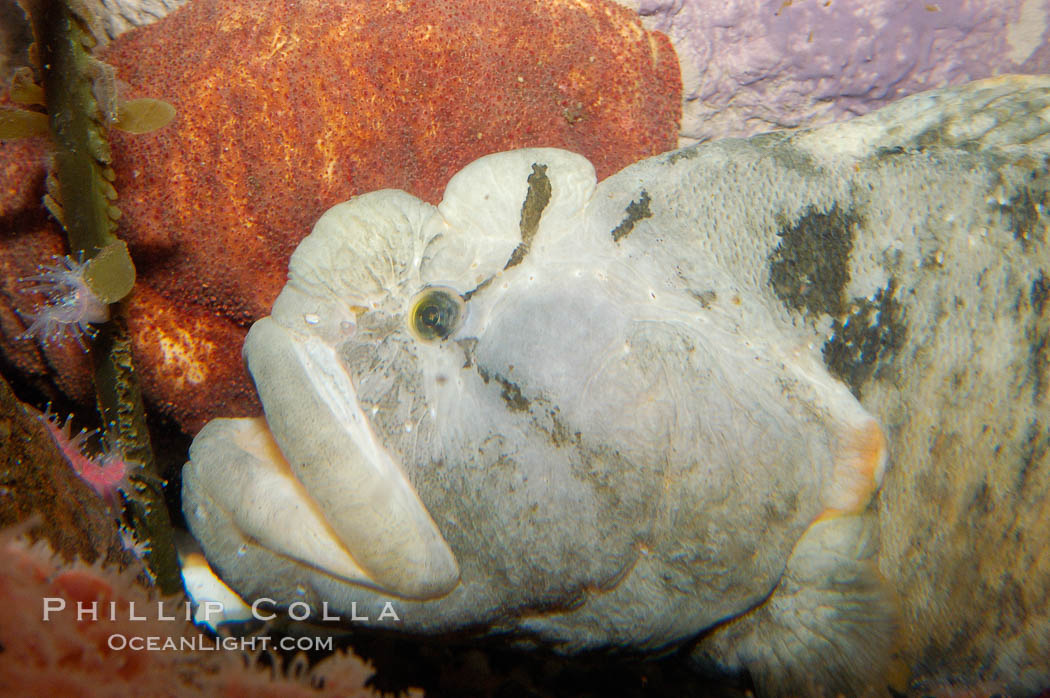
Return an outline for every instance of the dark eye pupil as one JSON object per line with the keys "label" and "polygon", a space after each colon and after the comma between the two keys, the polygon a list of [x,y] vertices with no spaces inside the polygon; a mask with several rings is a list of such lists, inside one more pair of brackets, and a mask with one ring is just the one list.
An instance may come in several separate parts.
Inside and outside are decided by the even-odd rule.
{"label": "dark eye pupil", "polygon": [[438,330],[440,327],[441,314],[440,309],[432,305],[421,310],[421,322],[428,327]]}
{"label": "dark eye pupil", "polygon": [[455,330],[460,311],[460,304],[457,298],[442,290],[432,289],[424,292],[415,303],[412,314],[412,324],[417,334],[424,340],[432,340],[445,339]]}

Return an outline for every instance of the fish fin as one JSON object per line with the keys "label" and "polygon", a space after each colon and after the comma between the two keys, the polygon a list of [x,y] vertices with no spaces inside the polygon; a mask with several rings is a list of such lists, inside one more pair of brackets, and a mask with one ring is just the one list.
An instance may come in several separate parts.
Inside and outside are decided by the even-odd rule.
{"label": "fish fin", "polygon": [[857,423],[843,426],[839,428],[832,476],[824,487],[823,500],[828,509],[822,516],[828,518],[842,514],[856,514],[864,511],[881,482],[887,467],[888,459],[885,436],[877,422],[866,416]]}
{"label": "fish fin", "polygon": [[749,613],[731,620],[702,639],[694,651],[694,660],[707,669],[747,670],[761,696],[885,696],[902,684],[891,661],[897,629],[897,606],[895,597],[878,572],[875,562],[877,547],[876,517],[862,514],[818,518],[797,543],[781,579],[769,597]]}

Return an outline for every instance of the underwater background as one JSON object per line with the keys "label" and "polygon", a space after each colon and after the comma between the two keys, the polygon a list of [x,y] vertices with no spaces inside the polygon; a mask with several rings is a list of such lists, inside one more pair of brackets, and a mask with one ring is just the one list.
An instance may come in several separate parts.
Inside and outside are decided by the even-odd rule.
{"label": "underwater background", "polygon": [[[1003,74],[1050,73],[1050,1],[983,0],[931,3],[896,0],[675,0],[614,3],[609,0],[301,1],[0,0],[0,333],[1,539],[6,559],[0,581],[0,691],[6,695],[273,695],[405,693],[441,696],[745,695],[754,690],[748,677],[700,678],[674,649],[657,658],[627,652],[566,658],[544,650],[521,651],[501,639],[403,637],[373,633],[335,634],[336,653],[138,652],[108,647],[113,632],[149,634],[137,621],[41,620],[40,598],[137,602],[147,609],[158,595],[182,599],[180,473],[192,437],[212,418],[262,414],[240,351],[250,324],[266,314],[285,281],[289,257],[325,209],[361,193],[395,187],[436,205],[450,176],[484,154],[525,147],[560,147],[588,157],[601,180],[642,159],[700,142],[816,126],[863,115],[911,94]],[[928,676],[896,683],[908,695],[991,696],[1001,691],[997,681],[928,668]],[[1028,457],[1038,468],[1047,464],[1046,401]],[[156,619],[156,634],[197,635],[194,625]],[[279,622],[263,631],[295,637],[296,629]],[[101,310],[82,303],[90,295],[101,299]]]}

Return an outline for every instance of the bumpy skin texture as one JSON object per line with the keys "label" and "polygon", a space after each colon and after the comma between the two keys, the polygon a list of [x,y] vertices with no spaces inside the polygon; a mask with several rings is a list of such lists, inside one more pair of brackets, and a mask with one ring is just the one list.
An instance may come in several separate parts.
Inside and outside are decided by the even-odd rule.
{"label": "bumpy skin texture", "polygon": [[[245,596],[369,610],[375,624],[382,601],[393,598],[407,632],[439,632],[472,627],[510,630],[570,651],[610,645],[651,651],[701,636],[693,655],[707,669],[750,672],[764,694],[884,694],[892,651],[921,681],[950,678],[997,683],[1018,694],[1033,693],[1049,681],[1046,554],[1048,301],[1046,220],[1049,79],[1009,77],[914,97],[851,123],[704,145],[639,162],[596,186],[585,160],[558,150],[524,150],[479,159],[452,179],[437,210],[398,191],[369,194],[330,210],[292,257],[289,280],[270,316],[255,324],[244,349],[267,420],[217,420],[197,436],[184,475],[184,512],[210,559],[227,581]],[[465,295],[465,310],[445,341],[420,341],[410,329],[419,292],[434,285]],[[867,507],[884,469],[883,433],[869,415],[882,421],[893,461],[874,509]]]}
{"label": "bumpy skin texture", "polygon": [[[988,684],[1016,695],[1036,694],[1050,683],[1045,657],[1050,656],[1050,554],[1048,398],[1050,318],[1047,225],[1050,80],[1006,76],[961,88],[919,95],[852,122],[794,134],[772,134],[743,141],[724,141],[641,162],[602,184],[610,189],[650,192],[653,215],[645,224],[668,229],[700,223],[706,244],[733,262],[734,278],[752,280],[764,301],[802,331],[833,373],[843,378],[887,431],[892,462],[877,500],[881,538],[880,570],[899,596],[902,613],[899,652],[920,685],[937,680]],[[740,660],[763,661],[769,613],[761,611],[748,631],[731,626],[710,641]]]}

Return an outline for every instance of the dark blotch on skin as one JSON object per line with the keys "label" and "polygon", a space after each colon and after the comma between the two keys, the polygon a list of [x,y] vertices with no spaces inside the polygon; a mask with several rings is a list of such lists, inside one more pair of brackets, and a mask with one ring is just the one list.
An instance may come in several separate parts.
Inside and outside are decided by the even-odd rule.
{"label": "dark blotch on skin", "polygon": [[633,201],[626,207],[626,216],[622,222],[615,228],[611,231],[614,242],[618,242],[632,232],[635,225],[638,221],[651,217],[652,213],[649,206],[651,199],[646,190],[642,190],[640,197],[637,201]]}
{"label": "dark blotch on skin", "polygon": [[990,514],[994,509],[994,504],[991,499],[986,478],[976,486],[973,494],[971,504],[967,508],[972,515],[980,516]]}
{"label": "dark blotch on skin", "polygon": [[1028,374],[1033,386],[1032,402],[1039,403],[1046,397],[1050,372],[1050,318],[1044,320],[1044,313],[1050,305],[1046,302],[1050,296],[1050,282],[1041,269],[1039,275],[1033,282],[1029,294],[1029,299],[1034,317],[1026,330],[1026,337],[1029,347]]}
{"label": "dark blotch on skin", "polygon": [[1044,324],[1043,328],[1035,327],[1029,333],[1029,371],[1033,384],[1033,401],[1039,403],[1047,392],[1047,376],[1050,371],[1050,333],[1046,330]]}
{"label": "dark blotch on skin", "polygon": [[1013,574],[1007,572],[1001,578],[997,595],[1002,601],[1000,607],[1002,612],[998,620],[996,631],[999,636],[1004,637],[1022,627],[1034,609],[1029,608],[1026,602],[1026,595],[1023,586]]}
{"label": "dark blotch on skin", "polygon": [[498,374],[492,374],[478,366],[479,375],[487,385],[490,381],[495,381],[501,388],[501,397],[507,404],[509,409],[513,411],[528,411],[530,406],[529,400],[523,396],[520,387],[508,379]]}
{"label": "dark blotch on skin", "polygon": [[1006,219],[1015,239],[1020,243],[1023,249],[1027,251],[1032,240],[1043,240],[1041,216],[1039,210],[1039,205],[1046,206],[1050,205],[1050,196],[1046,190],[1036,187],[1024,186],[1005,204],[1000,207],[1001,213]]}
{"label": "dark blotch on skin", "polygon": [[515,249],[504,268],[508,269],[520,263],[528,253],[531,242],[536,233],[543,212],[550,200],[552,191],[550,181],[546,174],[548,166],[533,163],[532,172],[527,179],[528,187],[526,198],[523,204],[519,226],[522,241]]}
{"label": "dark blotch on skin", "polygon": [[780,242],[769,258],[770,281],[777,296],[792,309],[808,311],[815,314],[827,313],[832,316],[843,316],[846,312],[844,291],[850,277],[848,265],[857,218],[852,211],[843,211],[836,203],[830,210],[822,211],[810,205],[795,223],[790,225],[785,220],[780,223]]}
{"label": "dark blotch on skin", "polygon": [[908,154],[908,152],[903,146],[894,146],[890,147],[881,147],[875,150],[875,159],[878,161]]}
{"label": "dark blotch on skin", "polygon": [[818,177],[825,171],[805,149],[783,147],[791,138],[791,134],[781,132],[753,137],[752,142],[756,145],[765,149],[769,156],[773,158],[778,164],[807,178]]}
{"label": "dark blotch on skin", "polygon": [[523,396],[519,387],[514,383],[500,376],[496,376],[497,381],[501,387],[501,396],[508,406],[513,411],[528,411],[529,407],[529,401]]}
{"label": "dark blotch on skin", "polygon": [[717,293],[713,290],[708,290],[701,292],[697,292],[687,288],[688,293],[695,299],[697,300],[704,309],[708,309],[717,299]]}
{"label": "dark blotch on skin", "polygon": [[1037,315],[1042,315],[1045,308],[1048,297],[1050,297],[1050,280],[1047,279],[1043,271],[1041,269],[1039,275],[1033,282],[1030,293],[1030,300],[1033,311]]}
{"label": "dark blotch on skin", "polygon": [[580,445],[581,439],[581,432],[577,431],[571,432],[564,422],[560,418],[558,407],[555,407],[548,410],[548,415],[551,421],[551,426],[548,432],[551,442],[554,446],[559,447],[568,444]]}
{"label": "dark blotch on skin", "polygon": [[781,501],[773,500],[767,502],[763,504],[764,516],[764,522],[766,526],[781,526],[792,520],[796,513],[798,508],[798,494],[793,492],[786,495]]}
{"label": "dark blotch on skin", "polygon": [[855,396],[860,399],[863,384],[874,375],[878,362],[887,359],[903,346],[906,334],[903,309],[893,296],[896,290],[896,281],[892,278],[886,288],[878,290],[873,299],[859,298],[854,301],[856,308],[844,322],[837,318],[833,321],[832,335],[823,348],[824,361],[830,372],[848,385]]}
{"label": "dark blotch on skin", "polygon": [[[943,146],[946,142],[950,142],[954,143],[953,139],[947,138],[944,133],[943,125],[940,124],[925,131],[917,136],[914,141],[916,147],[920,150],[924,150],[932,147]],[[959,147],[963,147],[961,143]]]}
{"label": "dark blotch on skin", "polygon": [[1033,420],[1029,425],[1021,451],[1021,466],[1018,473],[1017,486],[1017,492],[1024,492],[1026,485],[1031,481],[1038,483],[1041,479],[1031,480],[1031,476],[1046,460],[1047,456],[1050,452],[1050,435],[1038,420]]}

